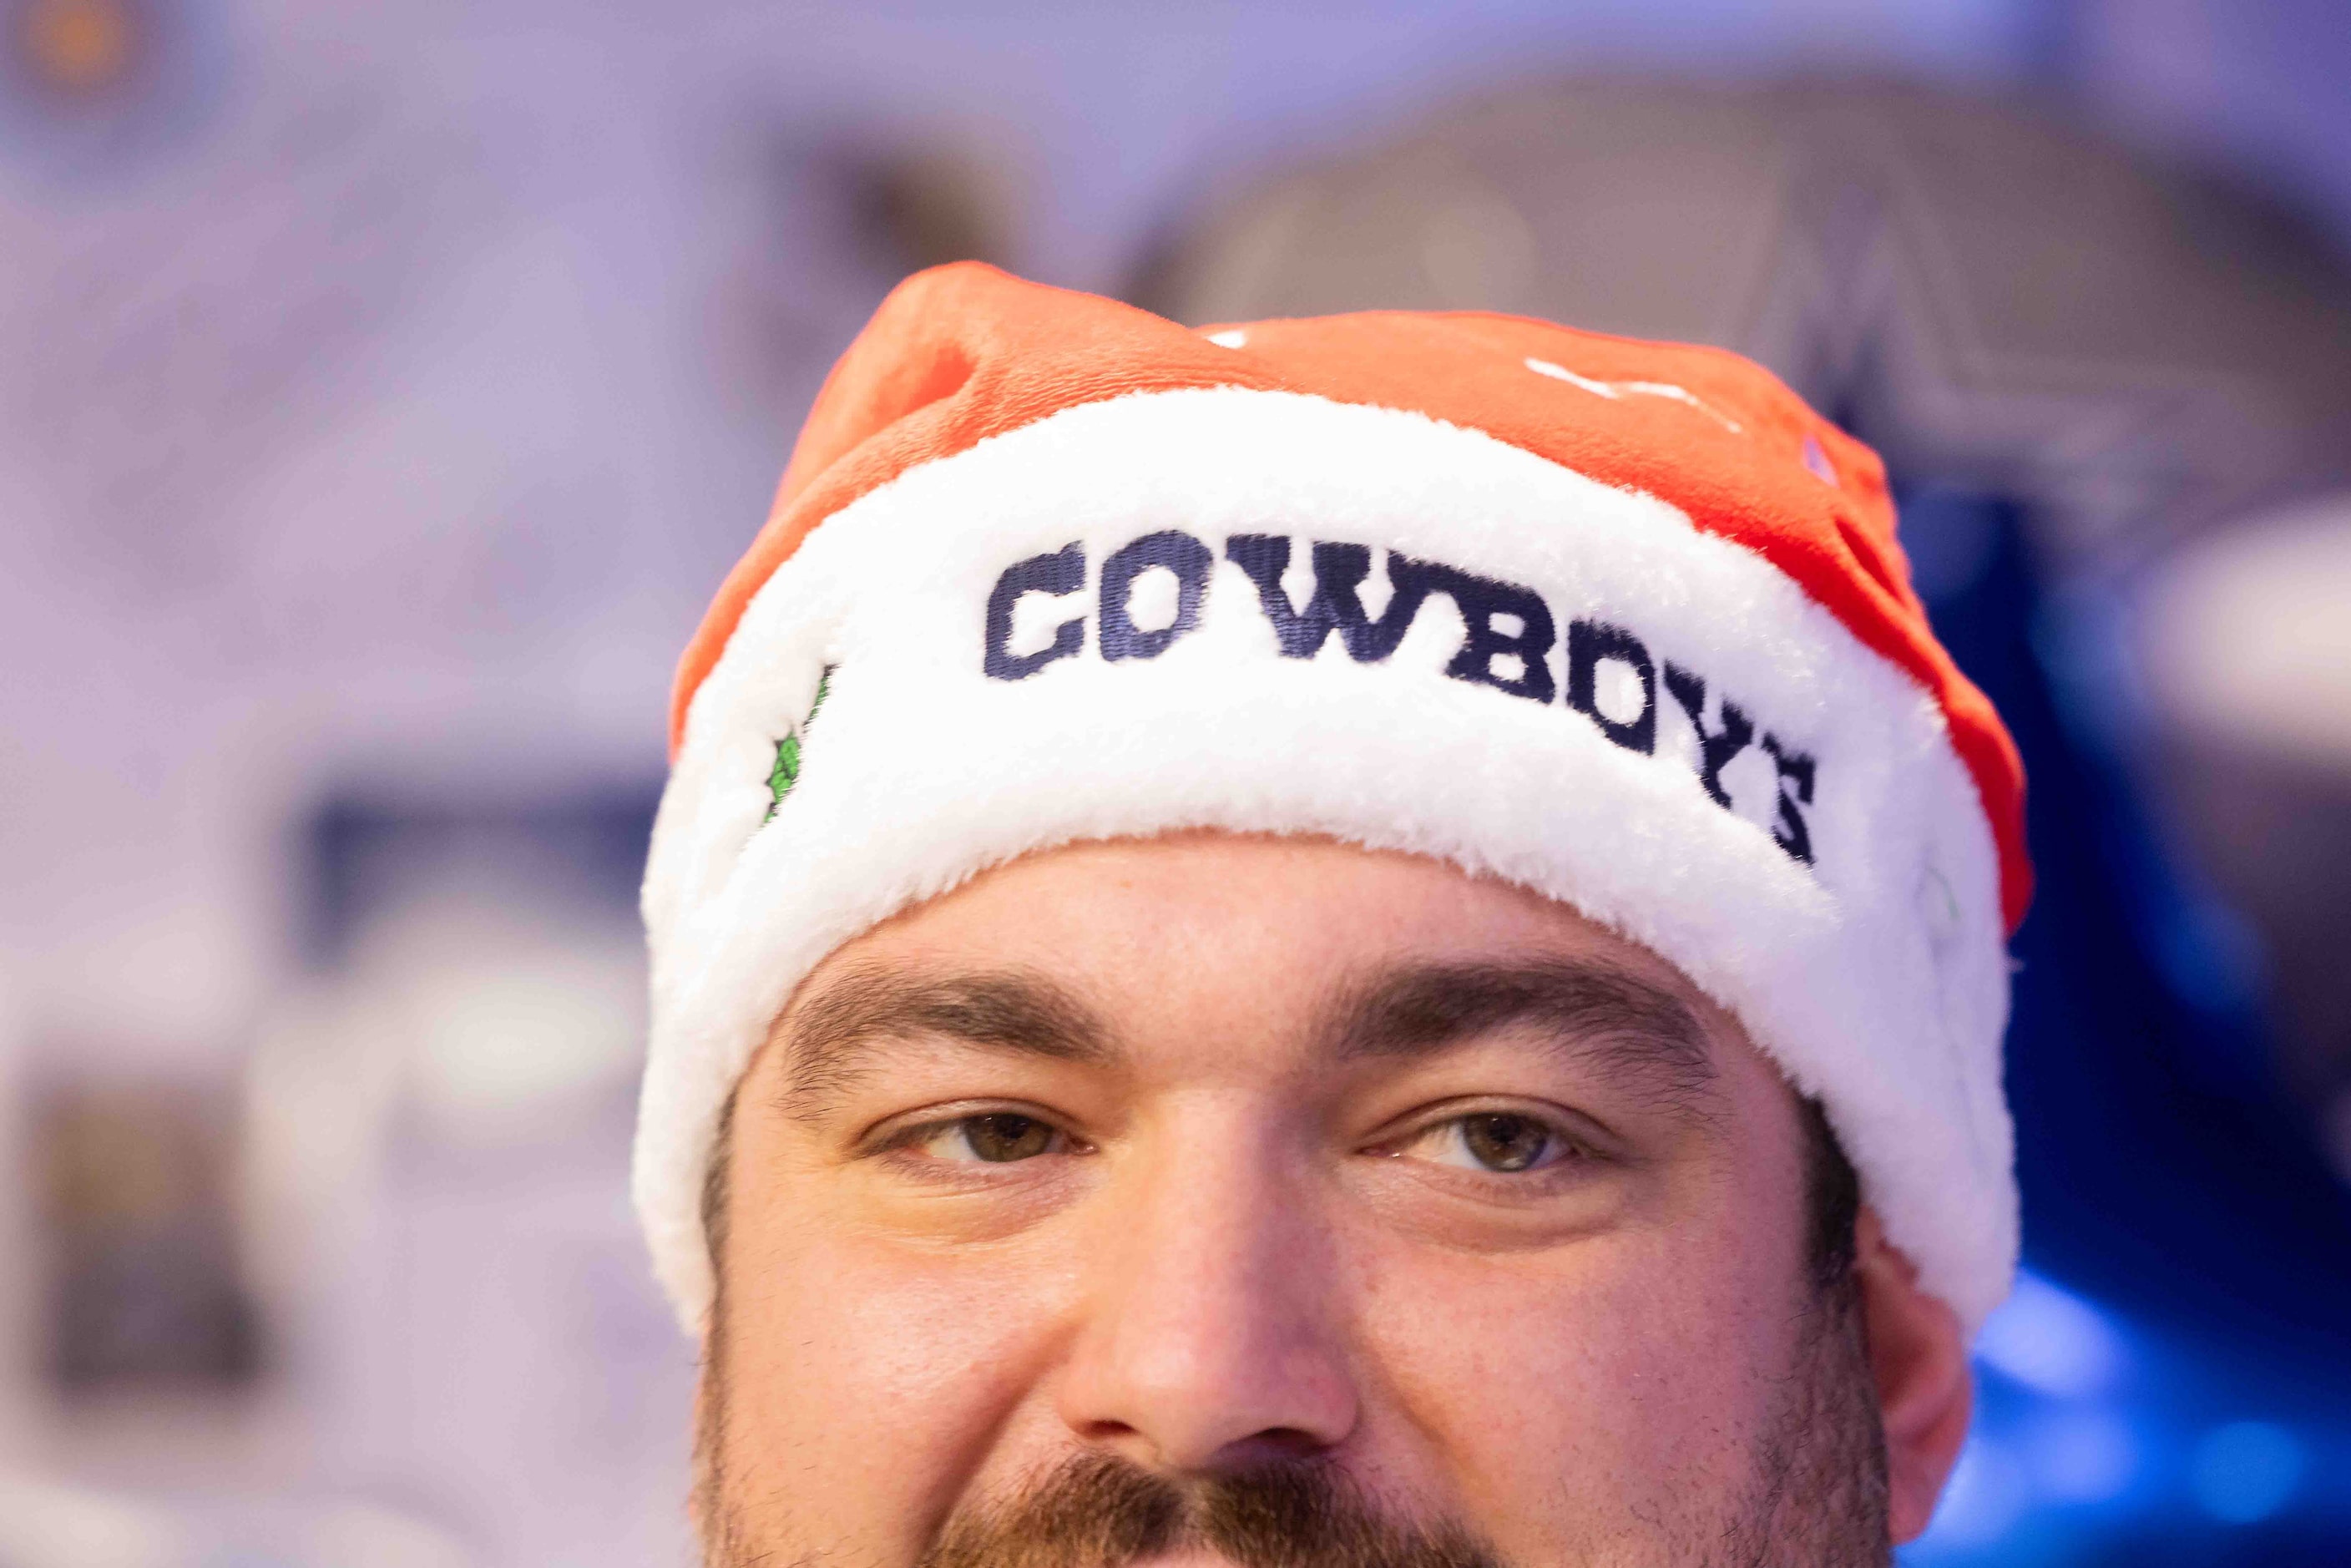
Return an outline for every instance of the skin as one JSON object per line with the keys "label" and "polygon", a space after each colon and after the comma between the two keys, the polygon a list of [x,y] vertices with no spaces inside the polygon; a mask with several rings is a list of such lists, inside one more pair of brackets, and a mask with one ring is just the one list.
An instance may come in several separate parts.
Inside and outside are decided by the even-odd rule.
{"label": "skin", "polygon": [[[1458,1526],[1510,1564],[1773,1562],[1798,1542],[1818,1561],[1875,1562],[1923,1528],[1965,1433],[1970,1396],[1960,1329],[1863,1210],[1853,1280],[1827,1293],[1809,1275],[1799,1102],[1732,1019],[1663,960],[1551,901],[1436,862],[1317,841],[1204,834],[1063,848],[1002,866],[844,945],[805,979],[737,1091],[724,1180],[720,1312],[707,1358],[701,1509],[714,1563],[917,1565],[956,1521],[1008,1507],[1080,1456],[1108,1457],[1188,1489],[1270,1465],[1326,1470],[1391,1521]],[[1196,1541],[1155,1562],[1227,1562]]]}

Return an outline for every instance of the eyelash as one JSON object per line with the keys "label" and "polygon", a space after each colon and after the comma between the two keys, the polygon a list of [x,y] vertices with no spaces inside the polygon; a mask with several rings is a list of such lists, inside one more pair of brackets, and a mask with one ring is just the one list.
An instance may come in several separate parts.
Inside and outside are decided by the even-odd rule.
{"label": "eyelash", "polygon": [[[980,1104],[958,1110],[955,1114],[932,1117],[915,1124],[885,1132],[868,1143],[863,1152],[870,1156],[921,1159],[914,1152],[923,1145],[960,1128],[968,1128],[990,1117],[1017,1118],[1041,1125],[1053,1136],[1070,1145],[1058,1153],[1092,1153],[1092,1145],[1036,1108],[1014,1104]],[[934,1167],[1028,1163],[1024,1160],[988,1162],[984,1160],[955,1161],[932,1158],[920,1162]]]}
{"label": "eyelash", "polygon": [[[1473,1156],[1468,1160],[1425,1158],[1419,1162],[1445,1178],[1479,1183],[1488,1190],[1530,1197],[1560,1182],[1588,1174],[1593,1167],[1614,1163],[1606,1143],[1578,1128],[1577,1119],[1554,1110],[1520,1103],[1455,1102],[1415,1117],[1400,1130],[1368,1145],[1365,1152],[1400,1159],[1449,1131],[1453,1145]],[[1486,1165],[1470,1146],[1472,1124],[1489,1118],[1531,1124],[1543,1138],[1530,1165],[1515,1168]]]}

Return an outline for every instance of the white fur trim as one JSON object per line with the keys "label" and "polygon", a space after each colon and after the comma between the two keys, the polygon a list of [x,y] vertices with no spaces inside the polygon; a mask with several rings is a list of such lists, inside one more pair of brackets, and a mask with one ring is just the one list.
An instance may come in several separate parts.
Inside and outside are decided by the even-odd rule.
{"label": "white fur trim", "polygon": [[[636,1151],[635,1194],[660,1275],[691,1333],[704,1323],[712,1285],[698,1204],[716,1116],[798,980],[843,940],[991,865],[1052,844],[1199,826],[1319,834],[1437,857],[1554,896],[1656,951],[1735,1013],[1799,1088],[1821,1097],[1891,1236],[1971,1330],[2007,1291],[2018,1247],[2011,1127],[2000,1084],[2008,984],[1995,850],[1980,803],[1930,697],[1759,555],[1708,533],[1657,497],[1608,486],[1489,436],[1410,413],[1270,392],[1220,389],[1137,394],[1073,408],[907,473],[823,522],[759,591],[695,700],[656,828],[643,899],[654,964],[652,1039]],[[1565,632],[1574,616],[1622,624],[1819,763],[1807,868],[1769,836],[1778,782],[1754,747],[1725,772],[1734,810],[1708,800],[1693,769],[1694,737],[1661,688],[1656,755],[1630,752],[1556,697],[1547,706],[1442,674],[1463,632],[1450,600],[1431,597],[1391,660],[1359,665],[1333,638],[1314,659],[1280,658],[1253,584],[1223,553],[1229,534],[1290,536],[1292,601],[1306,601],[1308,540],[1351,541],[1402,552],[1535,589]],[[1095,647],[1096,589],[1108,554],[1156,529],[1182,529],[1217,553],[1198,626],[1156,657],[1105,663]],[[1023,601],[1012,647],[1045,646],[1058,621],[1084,616],[1084,650],[1018,681],[983,674],[984,612],[1005,568],[1076,540],[1088,559],[1082,591]],[[776,741],[803,725],[824,668],[835,668],[794,789],[768,823]]]}

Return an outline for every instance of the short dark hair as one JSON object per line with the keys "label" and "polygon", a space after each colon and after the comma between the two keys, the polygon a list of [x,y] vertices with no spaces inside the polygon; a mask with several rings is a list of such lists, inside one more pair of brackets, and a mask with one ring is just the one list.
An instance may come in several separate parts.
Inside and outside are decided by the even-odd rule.
{"label": "short dark hair", "polygon": [[[1816,1288],[1826,1292],[1846,1282],[1855,1260],[1856,1233],[1861,1200],[1859,1178],[1818,1099],[1801,1095],[1798,1102],[1799,1126],[1803,1144],[1804,1196],[1809,1272]],[[707,1253],[716,1280],[723,1257],[728,1217],[727,1191],[737,1095],[731,1092],[721,1110],[705,1173],[700,1206]]]}
{"label": "short dark hair", "polygon": [[1799,1097],[1799,1117],[1804,1146],[1804,1173],[1809,1264],[1815,1286],[1824,1291],[1842,1286],[1850,1278],[1856,1256],[1856,1234],[1861,1203],[1860,1180],[1820,1102],[1811,1096]]}
{"label": "short dark hair", "polygon": [[729,1216],[728,1189],[732,1152],[732,1131],[740,1085],[726,1098],[713,1134],[712,1148],[705,1173],[700,1203],[700,1214],[705,1234],[705,1248],[713,1273],[714,1290],[724,1281],[722,1267]]}

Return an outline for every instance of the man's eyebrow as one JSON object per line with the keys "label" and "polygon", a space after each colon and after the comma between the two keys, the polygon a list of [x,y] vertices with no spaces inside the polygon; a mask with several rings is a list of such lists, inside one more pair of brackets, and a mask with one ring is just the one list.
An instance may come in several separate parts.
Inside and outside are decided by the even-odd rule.
{"label": "man's eyebrow", "polygon": [[1615,965],[1597,961],[1548,959],[1416,966],[1384,971],[1345,989],[1327,1015],[1327,1043],[1336,1060],[1427,1055],[1508,1030],[1534,1030],[1656,1093],[1661,1104],[1695,1110],[1716,1079],[1708,1033],[1694,1009],[1671,991]]}
{"label": "man's eyebrow", "polygon": [[1011,1053],[1089,1063],[1105,1062],[1115,1054],[1109,1031],[1092,1011],[1065,988],[1040,976],[1016,970],[935,975],[868,966],[849,969],[796,1004],[779,1022],[778,1046],[790,1054],[782,1107],[798,1119],[815,1119],[870,1067],[874,1047],[892,1038],[942,1037]]}

